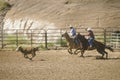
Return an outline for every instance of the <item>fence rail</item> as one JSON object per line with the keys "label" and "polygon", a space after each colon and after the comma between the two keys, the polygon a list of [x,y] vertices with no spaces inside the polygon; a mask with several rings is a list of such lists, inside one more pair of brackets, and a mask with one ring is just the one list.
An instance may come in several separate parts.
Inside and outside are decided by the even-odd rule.
{"label": "fence rail", "polygon": [[[36,29],[29,30],[25,30],[19,29],[21,30],[16,29],[6,30],[8,29],[2,30],[0,30],[0,45],[1,49],[15,49],[16,47],[21,45],[22,46],[30,46],[32,47],[39,46],[39,47],[48,49],[51,48],[53,49],[57,47],[57,48],[66,46],[66,44],[65,39],[60,36],[66,31],[70,32],[69,31],[69,28],[63,28],[61,29],[57,29],[41,30],[34,30]],[[97,28],[93,28],[93,30],[95,34],[96,40],[97,40],[107,45],[109,45],[113,47],[115,49],[119,49],[120,51],[120,29],[109,29]],[[77,32],[79,32],[84,35],[85,33],[86,35],[86,31],[85,28],[76,28]]]}

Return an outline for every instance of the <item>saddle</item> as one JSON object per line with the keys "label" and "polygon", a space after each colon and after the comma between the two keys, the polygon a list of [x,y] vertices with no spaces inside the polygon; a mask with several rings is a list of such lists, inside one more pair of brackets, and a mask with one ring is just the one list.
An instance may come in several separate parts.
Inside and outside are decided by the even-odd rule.
{"label": "saddle", "polygon": [[74,41],[75,45],[79,45],[80,43],[79,38],[78,40],[75,36],[75,38],[73,38],[73,43]]}

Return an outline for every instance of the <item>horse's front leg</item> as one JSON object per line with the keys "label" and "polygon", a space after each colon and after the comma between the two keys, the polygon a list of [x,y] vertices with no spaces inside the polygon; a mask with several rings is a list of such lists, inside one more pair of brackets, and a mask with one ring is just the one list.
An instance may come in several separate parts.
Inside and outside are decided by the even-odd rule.
{"label": "horse's front leg", "polygon": [[77,48],[74,52],[75,56],[76,55],[81,51],[77,51],[81,49],[79,48]]}
{"label": "horse's front leg", "polygon": [[83,55],[85,51],[86,50],[81,50],[81,54],[80,57],[85,57]]}
{"label": "horse's front leg", "polygon": [[36,56],[36,53],[34,51],[32,54],[32,58]]}
{"label": "horse's front leg", "polygon": [[72,49],[70,48],[68,48],[68,52],[71,54],[73,54],[72,51]]}

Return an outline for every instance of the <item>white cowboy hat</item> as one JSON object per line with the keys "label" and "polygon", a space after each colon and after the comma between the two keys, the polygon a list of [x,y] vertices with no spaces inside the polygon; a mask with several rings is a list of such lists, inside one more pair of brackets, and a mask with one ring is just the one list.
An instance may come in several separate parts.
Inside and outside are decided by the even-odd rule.
{"label": "white cowboy hat", "polygon": [[87,31],[93,30],[90,28],[91,27],[87,28]]}
{"label": "white cowboy hat", "polygon": [[73,27],[74,26],[70,25],[69,28],[72,29]]}
{"label": "white cowboy hat", "polygon": [[69,25],[69,27],[72,27],[72,25]]}

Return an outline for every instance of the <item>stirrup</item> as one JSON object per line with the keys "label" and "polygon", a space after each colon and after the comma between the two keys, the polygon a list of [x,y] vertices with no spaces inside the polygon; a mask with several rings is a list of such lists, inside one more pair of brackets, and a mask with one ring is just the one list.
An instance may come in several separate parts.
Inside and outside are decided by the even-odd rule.
{"label": "stirrup", "polygon": [[87,50],[91,50],[95,48],[94,47],[90,47],[90,45]]}

